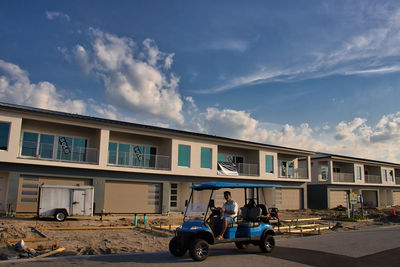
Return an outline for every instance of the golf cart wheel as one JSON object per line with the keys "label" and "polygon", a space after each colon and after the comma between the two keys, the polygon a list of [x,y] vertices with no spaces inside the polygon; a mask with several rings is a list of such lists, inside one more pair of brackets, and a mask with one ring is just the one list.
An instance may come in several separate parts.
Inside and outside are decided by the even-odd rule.
{"label": "golf cart wheel", "polygon": [[195,239],[191,244],[189,251],[191,258],[196,261],[201,261],[205,260],[208,256],[209,252],[209,247],[208,242],[202,239]]}
{"label": "golf cart wheel", "polygon": [[246,249],[248,245],[247,243],[243,242],[235,242],[236,247],[239,249]]}
{"label": "golf cart wheel", "polygon": [[260,247],[263,252],[270,253],[274,249],[275,245],[275,241],[273,236],[269,234],[264,234],[266,235],[263,235],[260,241]]}
{"label": "golf cart wheel", "polygon": [[67,216],[66,212],[64,211],[57,211],[54,216],[55,220],[61,222],[65,220]]}
{"label": "golf cart wheel", "polygon": [[187,250],[188,249],[183,246],[185,245],[182,245],[178,237],[173,237],[175,238],[172,238],[169,244],[169,250],[172,255],[176,257],[180,257],[184,256]]}

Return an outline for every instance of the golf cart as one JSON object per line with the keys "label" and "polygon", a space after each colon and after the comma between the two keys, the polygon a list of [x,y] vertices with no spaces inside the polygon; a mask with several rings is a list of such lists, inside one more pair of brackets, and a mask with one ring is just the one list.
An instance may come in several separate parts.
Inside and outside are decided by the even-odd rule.
{"label": "golf cart", "polygon": [[[209,245],[234,242],[238,249],[244,249],[250,244],[259,246],[263,252],[271,252],[275,245],[274,236],[275,232],[272,226],[269,222],[268,210],[264,205],[259,203],[259,189],[264,188],[279,187],[280,185],[215,182],[210,182],[191,186],[192,191],[189,200],[186,204],[186,208],[182,225],[176,229],[175,236],[171,240],[169,244],[169,249],[172,255],[179,257],[184,256],[188,249],[192,259],[196,261],[201,261],[206,259],[209,253]],[[239,215],[233,224],[229,224],[223,236],[222,241],[215,238],[220,235],[221,230],[218,226],[210,227],[211,220],[220,216],[220,210],[215,207],[214,196],[216,191],[222,189],[236,189],[241,187],[244,191],[245,201],[245,206],[240,208]],[[207,190],[211,192],[206,200],[202,193],[203,201],[199,201],[199,197],[194,195]],[[248,191],[252,191],[252,196],[248,199]]]}

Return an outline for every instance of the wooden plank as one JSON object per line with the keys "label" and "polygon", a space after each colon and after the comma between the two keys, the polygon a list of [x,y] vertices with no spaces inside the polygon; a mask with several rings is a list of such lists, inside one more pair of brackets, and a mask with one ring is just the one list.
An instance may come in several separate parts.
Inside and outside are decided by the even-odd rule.
{"label": "wooden plank", "polygon": [[81,227],[49,227],[39,228],[37,229],[44,230],[105,230],[122,229],[132,229],[136,227],[137,226],[85,226]]}
{"label": "wooden plank", "polygon": [[314,221],[323,219],[320,217],[316,217],[314,218],[302,218],[298,219],[284,220],[279,220],[282,222],[294,222],[309,221]]}
{"label": "wooden plank", "polygon": [[59,248],[55,250],[51,251],[47,253],[45,253],[35,257],[35,259],[43,258],[59,253],[65,251],[65,248],[61,247],[62,248]]}
{"label": "wooden plank", "polygon": [[325,230],[330,229],[327,225],[326,227],[322,227],[316,228],[307,229],[293,230],[289,232],[291,233],[295,233],[310,232],[314,231]]}
{"label": "wooden plank", "polygon": [[8,239],[8,242],[12,243],[19,242],[21,240],[23,240],[25,242],[38,242],[47,241],[50,239],[48,238],[12,238]]}

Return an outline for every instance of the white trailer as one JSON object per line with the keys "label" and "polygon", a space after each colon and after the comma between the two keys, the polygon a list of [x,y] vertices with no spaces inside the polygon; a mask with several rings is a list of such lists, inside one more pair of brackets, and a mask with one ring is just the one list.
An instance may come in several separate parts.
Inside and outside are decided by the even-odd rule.
{"label": "white trailer", "polygon": [[67,216],[93,216],[93,203],[94,191],[93,186],[74,186],[52,185],[40,185],[39,207],[38,214],[40,216],[54,216],[55,220],[60,221],[64,221]]}

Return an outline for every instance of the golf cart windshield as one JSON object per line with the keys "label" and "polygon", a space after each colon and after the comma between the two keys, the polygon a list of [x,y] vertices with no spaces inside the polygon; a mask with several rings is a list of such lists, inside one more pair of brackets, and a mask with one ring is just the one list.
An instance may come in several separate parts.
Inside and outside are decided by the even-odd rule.
{"label": "golf cart windshield", "polygon": [[214,190],[207,190],[199,192],[199,191],[192,190],[192,192],[188,203],[186,207],[185,215],[185,219],[204,220],[206,219],[206,217],[209,207],[209,202],[212,197],[213,191]]}

